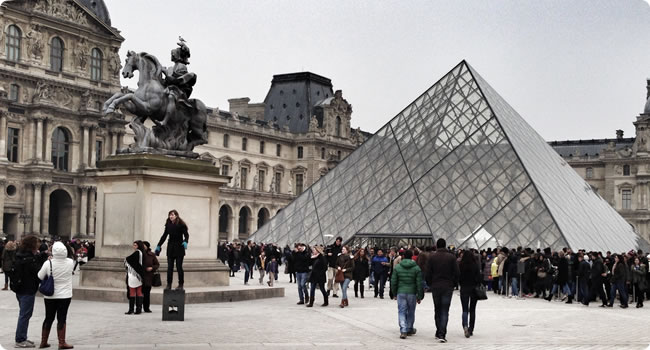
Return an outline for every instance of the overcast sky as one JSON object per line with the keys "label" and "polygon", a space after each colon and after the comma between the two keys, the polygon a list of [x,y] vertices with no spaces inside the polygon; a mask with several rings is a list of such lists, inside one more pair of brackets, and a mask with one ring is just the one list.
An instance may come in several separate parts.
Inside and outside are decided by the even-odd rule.
{"label": "overcast sky", "polygon": [[[633,121],[643,110],[646,94],[646,78],[650,76],[650,6],[644,0],[501,1],[497,0],[401,1],[310,1],[248,1],[106,0],[113,24],[125,38],[120,55],[124,59],[127,50],[146,51],[157,56],[164,65],[170,65],[169,51],[175,47],[179,34],[186,38],[192,54],[190,69],[199,75],[193,96],[202,99],[207,105],[228,110],[228,98],[249,96],[253,102],[263,102],[274,74],[309,71],[328,77],[353,106],[352,125],[373,133],[463,59],[466,59],[546,140],[613,138],[617,129],[624,129],[626,137],[634,135]],[[123,85],[135,86],[136,82],[123,80]]]}

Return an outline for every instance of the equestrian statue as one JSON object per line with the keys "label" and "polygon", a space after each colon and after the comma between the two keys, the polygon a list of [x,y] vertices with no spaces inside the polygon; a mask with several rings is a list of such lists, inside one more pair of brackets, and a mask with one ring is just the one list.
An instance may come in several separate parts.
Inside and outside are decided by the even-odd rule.
{"label": "equestrian statue", "polygon": [[[135,134],[135,142],[127,149],[118,151],[118,153],[162,153],[196,158],[198,154],[192,152],[193,147],[207,143],[206,106],[199,99],[190,99],[197,78],[196,74],[189,72],[187,68],[190,51],[184,39],[179,37],[178,47],[171,51],[171,59],[174,65],[167,68],[162,66],[156,57],[145,52],[136,53],[132,51],[128,51],[125,65],[122,70],[122,77],[132,79],[135,71],[139,71],[138,89],[133,92],[125,89],[115,94],[104,103],[103,110],[104,115],[114,113],[120,104],[135,116],[130,124]],[[154,124],[152,129],[147,128],[144,124],[148,117]]]}

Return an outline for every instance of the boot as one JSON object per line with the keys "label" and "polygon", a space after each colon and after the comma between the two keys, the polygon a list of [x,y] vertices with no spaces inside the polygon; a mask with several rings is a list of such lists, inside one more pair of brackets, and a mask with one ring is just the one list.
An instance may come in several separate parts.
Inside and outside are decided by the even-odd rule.
{"label": "boot", "polygon": [[348,301],[348,299],[344,299],[343,302],[344,300],[344,304],[346,307],[349,306]]}
{"label": "boot", "polygon": [[339,306],[340,308],[344,308],[345,307],[345,303],[344,300],[346,299],[341,299],[341,302]]}
{"label": "boot", "polygon": [[568,300],[564,303],[568,304],[572,304],[573,300],[573,296],[571,295],[569,295],[568,298]]}
{"label": "boot", "polygon": [[52,325],[50,323],[49,325],[44,323],[42,327],[42,331],[41,342],[39,346],[39,348],[49,348],[50,346],[51,345],[47,343]]}
{"label": "boot", "polygon": [[141,314],[142,312],[143,297],[136,297],[135,299],[136,309],[135,314]]}
{"label": "boot", "polygon": [[[171,290],[172,289],[172,285],[171,282],[168,282],[166,285],[165,289],[167,290]],[[232,277],[234,277],[233,275]]]}
{"label": "boot", "polygon": [[552,300],[553,296],[552,294],[549,294],[547,298],[546,296],[544,299],[550,302]]}
{"label": "boot", "polygon": [[67,344],[65,340],[66,334],[66,325],[65,323],[63,324],[57,324],[57,331],[59,343],[59,349],[72,349],[75,348],[71,345]]}
{"label": "boot", "polygon": [[314,302],[314,298],[312,297],[309,301],[309,303],[305,306],[309,307],[313,307]]}
{"label": "boot", "polygon": [[360,286],[360,293],[362,300],[364,297],[364,287],[362,283]]}
{"label": "boot", "polygon": [[8,290],[8,285],[9,284],[5,283],[3,288],[1,289],[4,290]]}
{"label": "boot", "polygon": [[305,295],[305,304],[308,304],[310,301],[310,299],[308,295]]}
{"label": "boot", "polygon": [[328,297],[327,294],[324,298],[324,303],[320,306],[325,307],[329,305],[328,302]]}
{"label": "boot", "polygon": [[125,314],[129,315],[134,313],[135,297],[129,297],[129,310]]}
{"label": "boot", "polygon": [[354,288],[355,298],[358,298],[358,287],[355,283]]}
{"label": "boot", "polygon": [[176,289],[179,290],[183,290],[184,288],[184,283],[182,282],[181,281]]}

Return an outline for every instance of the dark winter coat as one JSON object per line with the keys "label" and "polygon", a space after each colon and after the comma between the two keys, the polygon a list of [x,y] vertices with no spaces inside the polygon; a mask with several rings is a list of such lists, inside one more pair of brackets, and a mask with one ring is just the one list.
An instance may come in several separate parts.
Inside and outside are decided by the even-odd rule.
{"label": "dark winter coat", "polygon": [[630,268],[630,277],[631,283],[636,284],[638,284],[639,289],[644,290],[646,289],[647,285],[646,277],[647,269],[646,265],[640,264],[642,265],[637,266],[633,265]]}
{"label": "dark winter coat", "polygon": [[391,261],[385,256],[380,256],[376,255],[371,259],[372,271],[374,272],[375,278],[382,275],[387,275],[389,270],[390,266],[381,264],[384,263],[388,263]]}
{"label": "dark winter coat", "polygon": [[310,283],[319,283],[325,285],[327,279],[328,261],[323,255],[319,254],[316,258],[311,258],[312,264],[312,269],[311,274],[309,280]]}
{"label": "dark winter coat", "polygon": [[583,261],[578,263],[577,277],[581,280],[587,280],[589,277],[591,268],[588,262],[583,260]]}
{"label": "dark winter coat", "polygon": [[157,246],[162,247],[162,246],[169,235],[169,239],[167,247],[167,252],[166,254],[168,258],[173,257],[181,257],[185,256],[185,249],[182,244],[185,242],[189,243],[189,237],[188,230],[187,226],[180,223],[176,224],[173,223],[168,219],[165,225],[165,230]]}
{"label": "dark winter coat", "polygon": [[458,284],[459,276],[459,268],[457,262],[456,257],[444,248],[438,248],[430,257],[428,260],[427,273],[426,278],[427,284],[431,289],[440,288],[444,288],[453,289]]}
{"label": "dark winter coat", "polygon": [[464,264],[459,265],[459,281],[460,289],[461,293],[473,291],[476,286],[482,282],[482,276],[480,266],[477,262],[462,265]]}
{"label": "dark winter coat", "polygon": [[560,258],[558,262],[558,275],[557,280],[554,282],[559,285],[563,285],[567,283],[568,281],[569,275],[568,266],[568,262],[566,258]]}
{"label": "dark winter coat", "polygon": [[248,245],[244,245],[241,249],[241,261],[246,264],[250,266],[253,265],[254,261],[255,261],[253,247],[249,247]]}
{"label": "dark winter coat", "polygon": [[[155,273],[159,268],[160,265],[158,260],[154,253],[150,251],[143,254],[144,275],[143,276],[143,285],[147,287],[152,287],[153,277]],[[152,267],[152,271],[147,271],[147,267]]]}
{"label": "dark winter coat", "polygon": [[341,254],[337,259],[336,265],[337,269],[339,266],[342,270],[345,269],[344,273],[345,279],[349,279],[352,280],[352,276],[354,268],[354,260],[347,254]]}
{"label": "dark winter coat", "polygon": [[293,251],[292,255],[294,267],[296,273],[306,273],[310,271],[311,262],[310,255],[307,251],[299,252],[301,251]]}
{"label": "dark winter coat", "polygon": [[326,253],[329,267],[335,268],[338,257],[341,254],[342,250],[342,245],[336,245],[336,243],[333,244],[327,247]]}
{"label": "dark winter coat", "polygon": [[392,295],[405,294],[416,294],[418,300],[422,300],[424,296],[424,293],[422,281],[422,275],[421,270],[415,261],[411,259],[403,259],[400,263],[396,265],[391,276],[391,282],[390,286]]}
{"label": "dark winter coat", "polygon": [[612,277],[612,282],[621,282],[625,283],[627,279],[627,267],[623,261],[620,262],[615,264],[613,268]]}
{"label": "dark winter coat", "polygon": [[602,276],[602,274],[607,272],[607,269],[602,259],[598,258],[592,262],[592,264],[590,272],[590,277],[593,284],[593,281],[601,281],[606,276]]}
{"label": "dark winter coat", "polygon": [[12,267],[16,258],[16,251],[15,249],[11,250],[8,250],[5,248],[2,253],[2,269],[5,273],[11,270]]}
{"label": "dark winter coat", "polygon": [[356,281],[362,281],[366,279],[369,275],[369,265],[368,260],[365,256],[361,258],[357,259],[356,258],[353,273],[353,279]]}
{"label": "dark winter coat", "polygon": [[39,288],[40,280],[37,275],[40,269],[48,257],[46,253],[40,253],[34,254],[31,252],[26,252],[19,250],[16,254],[16,259],[14,263],[14,271],[15,275],[11,276],[12,281],[20,279],[20,287],[14,291],[16,294],[27,295],[35,295]]}

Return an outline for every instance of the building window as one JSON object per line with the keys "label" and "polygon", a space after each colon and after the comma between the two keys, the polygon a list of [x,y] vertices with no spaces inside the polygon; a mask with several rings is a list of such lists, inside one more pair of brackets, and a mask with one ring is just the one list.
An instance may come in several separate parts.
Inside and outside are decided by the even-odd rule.
{"label": "building window", "polygon": [[265,152],[265,143],[264,141],[260,141],[260,148],[259,150],[260,154],[264,154]]}
{"label": "building window", "polygon": [[227,164],[222,164],[221,169],[221,175],[228,176],[229,174],[230,166]]}
{"label": "building window", "polygon": [[341,137],[341,119],[338,115],[336,118],[335,125],[335,134],[337,137]]}
{"label": "building window", "polygon": [[229,134],[224,134],[223,141],[223,146],[224,148],[228,148],[229,146]]}
{"label": "building window", "polygon": [[342,152],[340,151],[341,150],[337,151],[337,158],[340,162],[342,156]]}
{"label": "building window", "polygon": [[16,84],[11,84],[10,87],[9,96],[9,100],[16,102],[18,102],[20,89],[20,86]]}
{"label": "building window", "polygon": [[56,37],[52,39],[50,57],[50,69],[53,71],[60,72],[62,71],[64,46],[63,42],[60,38]]}
{"label": "building window", "polygon": [[265,183],[265,171],[263,170],[259,170],[258,173],[258,190],[260,191],[264,191]]}
{"label": "building window", "polygon": [[248,168],[242,167],[241,170],[241,187],[242,189],[246,189],[247,182]]}
{"label": "building window", "polygon": [[21,40],[22,34],[19,28],[15,25],[11,25],[8,29],[6,47],[7,55],[7,59],[10,61],[18,62],[20,58],[21,54]]}
{"label": "building window", "polygon": [[281,193],[281,184],[282,172],[276,172],[275,175],[275,190],[277,193]]}
{"label": "building window", "polygon": [[589,167],[590,168],[586,168],[586,178],[588,179],[592,179],[593,177],[593,168]]}
{"label": "building window", "polygon": [[59,127],[55,129],[52,138],[52,162],[55,170],[69,171],[68,165],[70,144],[69,137],[65,130]]}
{"label": "building window", "polygon": [[300,195],[303,191],[303,174],[297,174],[295,175],[296,185],[296,195]]}
{"label": "building window", "polygon": [[323,146],[321,149],[321,159],[323,159],[324,160],[326,156],[326,150]]}
{"label": "building window", "polygon": [[20,129],[16,128],[8,127],[7,153],[7,157],[10,162],[18,163],[19,139],[19,135]]}
{"label": "building window", "polygon": [[623,166],[623,175],[626,176],[630,176],[630,166],[626,164],[626,165]]}
{"label": "building window", "polygon": [[282,145],[278,144],[276,146],[276,156],[280,157],[281,155],[281,146]]}
{"label": "building window", "polygon": [[632,191],[629,189],[625,189],[623,190],[622,191],[622,209],[631,209],[631,203]]}
{"label": "building window", "polygon": [[247,151],[247,138],[243,137],[245,138],[242,138],[242,149],[243,151]]}
{"label": "building window", "polygon": [[93,48],[91,52],[91,63],[90,67],[91,71],[91,80],[96,81],[100,81],[102,78],[102,54],[100,50],[96,48]]}
{"label": "building window", "polygon": [[100,140],[96,140],[95,148],[96,156],[96,164],[103,159],[103,142]]}
{"label": "building window", "polygon": [[298,146],[297,149],[297,157],[298,159],[302,159],[303,157],[303,148],[302,146]]}

